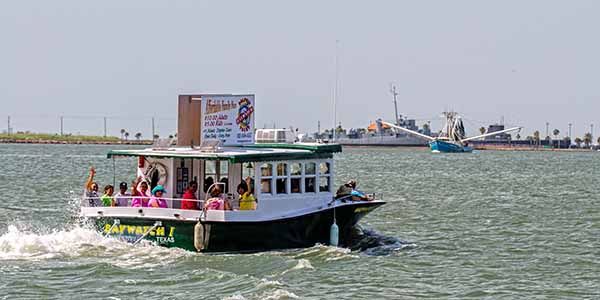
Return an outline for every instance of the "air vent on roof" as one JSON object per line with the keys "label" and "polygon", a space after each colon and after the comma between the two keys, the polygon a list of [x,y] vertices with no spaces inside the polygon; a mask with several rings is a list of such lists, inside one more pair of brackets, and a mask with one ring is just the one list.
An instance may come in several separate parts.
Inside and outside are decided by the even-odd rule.
{"label": "air vent on roof", "polygon": [[159,138],[154,140],[152,147],[153,150],[167,150],[169,149],[172,144],[173,146],[174,139],[170,138]]}
{"label": "air vent on roof", "polygon": [[217,140],[205,140],[207,141],[202,141],[200,147],[198,148],[200,151],[201,152],[222,152],[221,145],[221,141]]}

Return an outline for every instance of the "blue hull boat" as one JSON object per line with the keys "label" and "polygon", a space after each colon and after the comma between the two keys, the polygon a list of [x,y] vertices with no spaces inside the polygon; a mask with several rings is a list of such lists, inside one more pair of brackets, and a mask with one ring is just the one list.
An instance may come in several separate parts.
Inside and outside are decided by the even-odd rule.
{"label": "blue hull boat", "polygon": [[467,146],[463,146],[453,143],[444,141],[436,140],[435,141],[431,141],[429,144],[432,151],[433,152],[454,153],[468,152],[472,152],[474,148]]}

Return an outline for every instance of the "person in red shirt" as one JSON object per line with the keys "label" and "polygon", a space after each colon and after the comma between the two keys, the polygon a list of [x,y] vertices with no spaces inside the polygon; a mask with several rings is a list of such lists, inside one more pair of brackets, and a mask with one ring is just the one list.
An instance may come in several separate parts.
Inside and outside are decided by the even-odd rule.
{"label": "person in red shirt", "polygon": [[184,199],[181,204],[181,209],[198,210],[199,210],[198,204],[196,195],[197,190],[198,186],[196,181],[191,181],[187,189],[183,195],[183,199]]}

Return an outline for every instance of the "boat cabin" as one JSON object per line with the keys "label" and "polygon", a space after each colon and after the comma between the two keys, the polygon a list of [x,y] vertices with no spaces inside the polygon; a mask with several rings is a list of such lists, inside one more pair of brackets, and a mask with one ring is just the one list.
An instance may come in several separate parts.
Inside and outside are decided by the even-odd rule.
{"label": "boat cabin", "polygon": [[[210,198],[210,188],[218,185],[231,205],[232,210],[206,211],[206,221],[253,221],[289,217],[324,208],[333,198],[333,153],[341,151],[341,146],[333,144],[256,144],[232,147],[183,147],[155,148],[136,150],[113,150],[108,153],[108,158],[115,159],[122,157],[137,157],[137,174],[149,180],[149,190],[160,184],[166,189],[167,193],[163,198],[167,200],[168,208],[162,209],[135,207],[126,207],[83,207],[93,215],[100,215],[104,217],[134,215],[141,217],[158,217],[197,220],[202,212],[204,200]],[[236,187],[243,181],[250,182],[251,193],[257,201],[255,210],[239,210],[239,195]],[[198,183],[197,197],[199,210],[181,210],[182,197],[188,187],[190,180]]]}

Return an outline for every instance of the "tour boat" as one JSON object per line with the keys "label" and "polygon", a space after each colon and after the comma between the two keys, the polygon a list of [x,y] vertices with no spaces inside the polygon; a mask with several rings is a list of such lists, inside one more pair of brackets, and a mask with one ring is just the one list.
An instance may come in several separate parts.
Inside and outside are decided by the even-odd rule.
{"label": "tour boat", "polygon": [[[148,240],[158,245],[205,252],[230,252],[309,247],[317,244],[348,245],[351,230],[361,218],[385,203],[380,197],[369,196],[369,201],[335,197],[334,180],[334,153],[341,152],[341,146],[337,144],[299,143],[234,143],[228,146],[219,141],[212,143],[203,140],[199,145],[173,146],[169,143],[145,149],[111,150],[107,155],[110,160],[128,156],[136,158],[137,174],[132,174],[130,178],[141,176],[149,182],[149,190],[158,185],[162,185],[166,189],[168,208],[117,206],[89,206],[90,201],[82,201],[81,216],[104,234],[134,243]],[[203,206],[214,186],[219,186],[233,210],[208,210]],[[251,183],[251,192],[256,199],[255,210],[240,210],[236,188],[242,181]],[[181,209],[181,196],[186,190],[190,181],[196,181],[198,185],[197,199],[199,210]],[[202,123],[202,137],[221,132],[226,133],[230,131],[209,128],[214,123]],[[214,103],[215,95],[202,95],[204,102]],[[247,117],[237,104],[229,108]],[[215,113],[215,109],[203,106],[202,111]],[[178,132],[185,134],[180,125]],[[248,138],[243,134],[236,137]]]}

